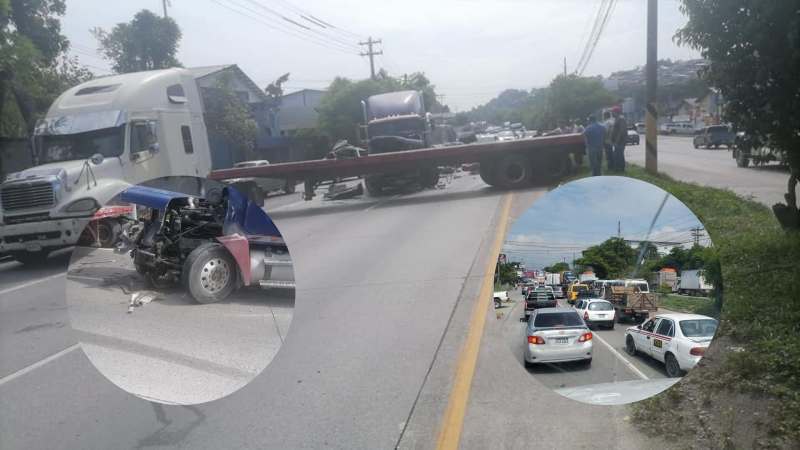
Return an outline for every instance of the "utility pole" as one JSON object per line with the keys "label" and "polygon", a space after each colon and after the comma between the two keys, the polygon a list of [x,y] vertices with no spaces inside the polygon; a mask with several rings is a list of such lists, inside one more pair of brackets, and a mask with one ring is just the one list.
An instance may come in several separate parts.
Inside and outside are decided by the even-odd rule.
{"label": "utility pole", "polygon": [[621,238],[621,221],[618,221],[618,232],[617,237],[620,238]]}
{"label": "utility pole", "polygon": [[166,18],[168,17],[167,8],[169,0],[162,0],[163,13],[163,17]]}
{"label": "utility pole", "polygon": [[657,153],[657,121],[658,117],[657,106],[657,17],[657,0],[648,0],[647,21],[647,53],[646,76],[646,142],[645,167],[647,171],[654,174],[658,172]]}
{"label": "utility pole", "polygon": [[371,79],[375,80],[374,55],[382,55],[384,51],[373,51],[373,44],[380,44],[383,42],[379,39],[374,41],[370,36],[366,42],[359,42],[359,45],[366,45],[368,49],[367,52],[360,53],[361,56],[369,56],[370,62],[370,67]]}
{"label": "utility pole", "polygon": [[564,77],[568,76],[567,75],[567,61],[565,56],[564,58],[563,73]]}
{"label": "utility pole", "polygon": [[691,231],[694,242],[694,245],[699,245],[699,241],[701,236],[702,236],[702,231],[705,230],[701,227],[693,227],[695,228],[691,228]]}

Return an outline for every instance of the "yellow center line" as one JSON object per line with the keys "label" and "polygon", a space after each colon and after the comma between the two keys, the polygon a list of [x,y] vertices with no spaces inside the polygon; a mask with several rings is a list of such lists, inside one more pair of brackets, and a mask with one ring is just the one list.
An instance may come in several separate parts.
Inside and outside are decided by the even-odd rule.
{"label": "yellow center line", "polygon": [[458,358],[454,381],[437,439],[437,450],[450,450],[457,449],[459,442],[476,365],[482,336],[493,288],[494,273],[498,256],[503,243],[509,218],[512,198],[513,194],[509,193],[504,196],[494,241],[491,248],[491,253],[484,272],[484,280],[481,286],[479,296],[473,308],[467,336]]}

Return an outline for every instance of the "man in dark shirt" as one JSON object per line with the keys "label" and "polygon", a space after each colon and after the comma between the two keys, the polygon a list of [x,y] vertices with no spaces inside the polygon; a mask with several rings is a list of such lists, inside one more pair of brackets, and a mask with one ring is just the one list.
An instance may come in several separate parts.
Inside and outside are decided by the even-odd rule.
{"label": "man in dark shirt", "polygon": [[614,146],[613,156],[614,164],[614,169],[617,171],[624,172],[625,168],[625,159],[624,154],[627,138],[627,123],[619,108],[614,108],[613,113],[615,120],[612,135],[612,142]]}
{"label": "man in dark shirt", "polygon": [[590,116],[588,120],[589,124],[585,129],[583,133],[586,145],[586,150],[593,176],[597,176],[601,175],[601,166],[603,150],[603,145],[606,131],[604,127],[598,123],[594,116]]}

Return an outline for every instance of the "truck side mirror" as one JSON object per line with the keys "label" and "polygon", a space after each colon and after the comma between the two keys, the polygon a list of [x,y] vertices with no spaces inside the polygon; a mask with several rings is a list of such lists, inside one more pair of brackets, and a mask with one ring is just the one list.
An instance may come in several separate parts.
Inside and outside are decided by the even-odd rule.
{"label": "truck side mirror", "polygon": [[95,165],[99,165],[104,161],[104,157],[105,156],[100,153],[95,153],[90,157],[90,161]]}

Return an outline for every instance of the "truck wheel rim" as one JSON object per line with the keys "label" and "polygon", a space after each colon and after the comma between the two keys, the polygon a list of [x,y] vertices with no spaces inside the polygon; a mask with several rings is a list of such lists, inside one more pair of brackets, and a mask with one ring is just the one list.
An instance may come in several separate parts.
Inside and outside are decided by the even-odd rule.
{"label": "truck wheel rim", "polygon": [[508,181],[515,183],[521,182],[525,178],[526,172],[526,168],[521,165],[522,164],[514,163],[508,165],[505,171],[505,175]]}
{"label": "truck wheel rim", "polygon": [[220,258],[213,258],[205,263],[200,273],[200,280],[202,288],[212,294],[216,293],[224,289],[229,284],[231,276],[231,271],[228,262]]}

